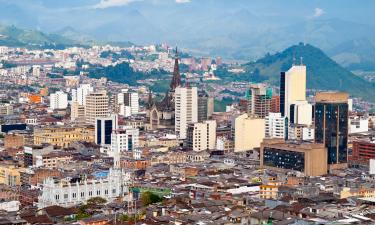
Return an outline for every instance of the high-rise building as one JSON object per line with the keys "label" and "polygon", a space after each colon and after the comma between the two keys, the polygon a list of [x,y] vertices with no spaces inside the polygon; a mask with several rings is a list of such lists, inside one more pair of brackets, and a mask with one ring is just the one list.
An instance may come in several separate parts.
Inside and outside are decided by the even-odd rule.
{"label": "high-rise building", "polygon": [[85,107],[83,105],[79,105],[79,103],[77,102],[72,102],[71,107],[71,119],[72,121],[81,120],[83,121],[85,116]]}
{"label": "high-rise building", "polygon": [[32,68],[32,74],[34,77],[39,78],[41,74],[41,66],[39,65],[33,65]]}
{"label": "high-rise building", "polygon": [[115,152],[118,151],[122,152],[127,151],[132,151],[136,148],[139,147],[139,130],[135,128],[129,127],[123,127],[123,128],[115,130],[113,130],[111,137],[111,152]]}
{"label": "high-rise building", "polygon": [[187,127],[189,123],[194,123],[198,122],[198,98],[197,87],[184,87],[178,86],[175,91],[175,131],[177,135],[181,140],[186,138]]}
{"label": "high-rise building", "polygon": [[293,124],[303,124],[309,126],[312,124],[312,105],[310,104],[306,101],[295,101],[290,103],[289,112],[290,117],[288,118],[290,123]]}
{"label": "high-rise building", "polygon": [[281,113],[269,113],[269,115],[265,117],[265,136],[271,138],[279,138],[286,139],[288,134],[288,121],[286,117],[285,116],[281,116]]}
{"label": "high-rise building", "polygon": [[271,104],[270,112],[277,113],[281,112],[280,111],[280,96],[278,95],[274,95],[273,97],[272,95]]}
{"label": "high-rise building", "polygon": [[294,65],[286,72],[281,72],[280,81],[280,111],[283,116],[290,118],[290,103],[297,101],[306,101],[306,66],[302,65]]}
{"label": "high-rise building", "polygon": [[249,89],[246,95],[247,95],[248,103],[248,114],[251,115],[255,115],[259,117],[259,118],[263,118],[267,116],[270,111],[271,107],[272,91],[272,89],[268,88],[263,84],[251,84]]}
{"label": "high-rise building", "polygon": [[235,125],[234,127],[235,133],[234,137],[235,141],[235,146],[234,151],[237,152],[245,151],[260,147],[260,144],[265,136],[265,121],[264,119],[251,116],[245,113],[245,114],[238,116],[235,120]]}
{"label": "high-rise building", "polygon": [[96,92],[88,94],[86,97],[85,116],[86,122],[93,124],[95,123],[95,118],[103,117],[107,117],[109,114],[109,99],[107,94],[106,91],[99,91],[101,92]]}
{"label": "high-rise building", "polygon": [[315,142],[324,144],[327,149],[328,153],[328,164],[340,164],[345,165],[347,162],[348,150],[347,146],[348,142],[348,94],[341,92],[318,92],[315,97],[315,136]]}
{"label": "high-rise building", "polygon": [[111,135],[113,131],[118,129],[118,119],[117,115],[111,115],[110,117],[96,118],[95,127],[95,143],[99,145],[110,145],[111,143]]}
{"label": "high-rise building", "polygon": [[119,94],[118,92],[116,102],[120,110],[121,106],[130,107],[130,109],[131,115],[138,114],[139,112],[139,99],[138,92],[132,92],[127,89],[123,89]]}
{"label": "high-rise building", "polygon": [[201,151],[214,149],[216,144],[216,121],[214,120],[208,120],[206,121],[197,123],[193,123],[188,125],[187,136],[186,143],[189,148],[193,149],[193,151]]}
{"label": "high-rise building", "polygon": [[61,91],[58,91],[50,95],[50,107],[52,110],[57,109],[66,109],[68,105],[68,95],[65,93]]}
{"label": "high-rise building", "polygon": [[208,95],[206,91],[202,90],[199,90],[198,93],[198,122],[203,122],[203,121],[211,119],[213,113],[214,103],[214,99]]}
{"label": "high-rise building", "polygon": [[77,89],[73,89],[72,92],[72,102],[78,102],[80,106],[81,105],[86,105],[86,96],[94,91],[90,84],[81,84]]}

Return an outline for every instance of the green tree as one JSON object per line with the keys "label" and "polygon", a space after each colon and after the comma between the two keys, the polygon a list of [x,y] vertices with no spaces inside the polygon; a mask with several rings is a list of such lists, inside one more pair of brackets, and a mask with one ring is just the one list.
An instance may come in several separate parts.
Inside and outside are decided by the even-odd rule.
{"label": "green tree", "polygon": [[92,206],[103,205],[107,203],[107,200],[101,197],[95,197],[91,198],[87,200],[87,204],[88,206]]}
{"label": "green tree", "polygon": [[162,200],[162,198],[155,194],[149,191],[147,191],[141,194],[141,201],[144,207],[145,206],[155,203],[163,201]]}

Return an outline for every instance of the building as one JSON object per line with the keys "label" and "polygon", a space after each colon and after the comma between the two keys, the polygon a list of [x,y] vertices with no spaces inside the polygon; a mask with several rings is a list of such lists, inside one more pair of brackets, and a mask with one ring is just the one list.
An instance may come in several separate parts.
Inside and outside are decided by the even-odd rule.
{"label": "building", "polygon": [[283,139],[264,139],[261,145],[260,150],[260,166],[264,168],[268,168],[283,171],[297,171],[302,173],[308,176],[319,176],[323,175],[327,173],[327,153],[326,149],[323,144],[311,143],[305,143],[287,142]]}
{"label": "building", "polygon": [[375,141],[370,138],[367,139],[363,138],[364,139],[354,140],[352,144],[353,145],[352,150],[352,159],[357,160],[361,160],[368,161],[371,159],[375,159]]}
{"label": "building", "polygon": [[21,167],[20,167],[17,165],[13,164],[1,163],[0,166],[0,184],[4,184],[10,186],[17,186],[21,185],[21,172],[22,172],[26,169]]}
{"label": "building", "polygon": [[24,162],[24,166],[27,167],[38,167],[42,166],[43,162],[42,163],[41,157],[42,155],[52,153],[50,152],[54,151],[54,147],[51,145],[41,145],[37,146],[24,146],[24,157],[23,155]]}
{"label": "building", "polygon": [[341,92],[317,92],[315,98],[316,103],[315,106],[315,142],[324,144],[326,146],[328,153],[328,164],[335,165],[340,164],[345,166],[347,162],[348,150],[347,146],[348,144],[348,94]]}
{"label": "building", "polygon": [[181,81],[181,77],[179,69],[179,59],[177,51],[176,47],[176,52],[172,79],[170,83],[170,87],[168,91],[161,102],[155,102],[152,97],[152,93],[150,91],[147,105],[146,116],[148,120],[149,124],[148,125],[148,129],[153,130],[157,129],[170,128],[175,128],[175,89],[180,86],[181,86],[182,82]]}
{"label": "building", "polygon": [[4,138],[4,147],[5,149],[12,148],[18,148],[23,147],[25,143],[25,139],[23,135],[15,134],[6,134]]}
{"label": "building", "polygon": [[54,110],[57,109],[66,109],[68,105],[68,95],[65,93],[61,91],[58,91],[50,95],[50,109]]}
{"label": "building", "polygon": [[43,208],[55,205],[66,207],[70,207],[85,203],[89,199],[95,197],[100,197],[106,199],[109,203],[119,197],[122,197],[128,193],[128,189],[127,186],[131,179],[130,173],[126,173],[124,170],[111,169],[106,178],[102,179],[87,179],[75,182],[61,180],[56,182],[53,178],[48,178],[43,182],[40,196],[38,198],[38,208]]}
{"label": "building", "polygon": [[369,128],[369,122],[367,118],[359,116],[354,116],[349,118],[349,134],[358,133],[368,132]]}
{"label": "building", "polygon": [[312,124],[312,105],[310,104],[306,101],[293,101],[295,102],[290,102],[289,113],[289,123],[294,124],[303,124],[309,126]]}
{"label": "building", "polygon": [[84,121],[85,117],[85,106],[81,105],[77,102],[72,102],[71,107],[71,120],[74,121]]}
{"label": "building", "polygon": [[264,84],[251,84],[250,87],[247,92],[246,95],[248,102],[248,114],[251,115],[255,115],[259,117],[260,118],[264,118],[267,116],[271,109],[272,90],[271,88],[267,88]]}
{"label": "building", "polygon": [[109,116],[111,117],[96,118],[95,123],[95,143],[99,145],[110,145],[111,143],[111,135],[113,131],[118,129],[118,116],[116,115]]}
{"label": "building", "polygon": [[12,105],[8,103],[3,104],[5,103],[1,104],[0,105],[0,116],[12,115],[13,113],[13,105]]}
{"label": "building", "polygon": [[216,121],[214,120],[208,120],[203,122],[190,124],[188,125],[187,134],[187,140],[186,138],[187,147],[192,149],[194,151],[199,151],[210,150],[215,149],[216,141]]}
{"label": "building", "polygon": [[272,138],[278,138],[287,139],[288,137],[288,121],[286,117],[285,116],[281,116],[281,113],[269,113],[269,115],[265,117],[265,137]]}
{"label": "building", "polygon": [[306,101],[306,66],[302,65],[294,65],[286,72],[281,72],[280,81],[280,111],[283,116],[290,118],[290,103],[297,101]]}
{"label": "building", "polygon": [[91,93],[86,96],[85,117],[87,123],[93,124],[95,123],[95,119],[98,118],[107,117],[109,114],[109,99],[107,94],[106,91],[98,91],[100,92]]}
{"label": "building", "polygon": [[270,112],[276,113],[280,112],[280,96],[278,95],[273,95],[271,101],[271,105]]}
{"label": "building", "polygon": [[214,109],[214,99],[208,95],[206,91],[202,90],[199,90],[198,93],[198,122],[203,122],[203,121],[211,119]]}
{"label": "building", "polygon": [[139,97],[138,92],[130,91],[128,89],[124,89],[119,93],[117,94],[116,103],[118,104],[116,104],[120,109],[121,105],[123,108],[128,107],[129,107],[130,111],[130,115],[134,115],[139,113]]}
{"label": "building", "polygon": [[77,89],[73,89],[72,92],[72,102],[78,102],[79,105],[81,105],[85,106],[86,104],[86,96],[94,91],[93,87],[89,84],[81,84]]}
{"label": "building", "polygon": [[113,130],[111,137],[111,150],[112,152],[116,152],[116,150],[121,151],[119,152],[133,151],[134,149],[139,147],[139,129],[130,127],[123,127],[123,128],[115,130]]}
{"label": "building", "polygon": [[68,147],[74,142],[81,141],[90,142],[94,142],[94,138],[95,136],[93,127],[81,126],[70,127],[62,126],[56,127],[50,127],[36,128],[34,131],[34,144],[37,145],[46,144],[50,144],[54,146],[64,147]]}
{"label": "building", "polygon": [[303,124],[290,124],[288,130],[288,139],[293,140],[297,140],[310,141],[314,140],[314,129],[312,126],[308,126]]}
{"label": "building", "polygon": [[252,149],[260,147],[262,141],[265,136],[265,119],[249,116],[248,114],[244,114],[239,116],[235,120],[235,125],[234,129],[235,131],[234,138],[235,144],[234,151],[237,152],[252,150]]}
{"label": "building", "polygon": [[180,86],[175,89],[175,131],[179,139],[186,139],[186,135],[187,129],[189,123],[194,123],[198,122],[198,100],[197,87],[191,87],[187,85],[185,88]]}

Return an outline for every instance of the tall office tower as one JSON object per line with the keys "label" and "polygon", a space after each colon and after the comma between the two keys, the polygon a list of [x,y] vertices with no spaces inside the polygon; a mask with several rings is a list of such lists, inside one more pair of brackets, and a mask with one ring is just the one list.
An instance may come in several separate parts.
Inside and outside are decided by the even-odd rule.
{"label": "tall office tower", "polygon": [[79,103],[77,102],[72,102],[71,107],[71,120],[74,121],[78,121],[76,120],[82,121],[84,120],[85,112],[85,107],[83,105],[79,105]]}
{"label": "tall office tower", "polygon": [[214,103],[214,99],[208,95],[206,91],[202,90],[199,90],[198,93],[198,122],[203,122],[203,121],[211,119],[213,113]]}
{"label": "tall office tower", "polygon": [[265,118],[268,114],[271,108],[272,90],[273,89],[268,88],[263,84],[251,84],[249,89],[246,95],[247,95],[248,103],[248,114],[251,115],[255,115],[259,117],[260,118]]}
{"label": "tall office tower", "polygon": [[206,150],[215,149],[216,139],[216,121],[214,120],[208,120],[206,121],[197,123],[193,123],[188,125],[186,142],[187,146],[195,151],[202,151]]}
{"label": "tall office tower", "polygon": [[106,91],[101,91],[97,92],[91,93],[86,96],[85,116],[86,122],[93,124],[95,123],[95,118],[102,117],[107,117],[109,114],[109,99],[107,94]]}
{"label": "tall office tower", "polygon": [[286,72],[281,72],[280,81],[280,111],[283,116],[290,118],[290,103],[297,101],[306,101],[306,65],[294,65]]}
{"label": "tall office tower", "polygon": [[281,138],[286,139],[288,134],[288,121],[286,117],[281,115],[281,113],[269,113],[269,115],[265,117],[265,136],[271,138]]}
{"label": "tall office tower", "polygon": [[58,91],[50,95],[50,107],[52,110],[57,109],[66,109],[68,105],[68,98],[67,94],[61,91]]}
{"label": "tall office tower", "polygon": [[180,86],[175,88],[175,131],[179,139],[185,139],[186,137],[187,127],[189,123],[193,123],[198,122],[198,100],[197,87],[182,87]]}
{"label": "tall office tower", "polygon": [[110,117],[106,117],[96,118],[95,121],[95,143],[99,145],[110,145],[111,143],[111,135],[113,131],[118,129],[118,119],[117,115],[111,115]]}
{"label": "tall office tower", "polygon": [[315,143],[323,143],[327,149],[328,153],[328,164],[340,164],[345,165],[347,162],[348,148],[347,150],[348,134],[348,94],[341,92],[317,92],[315,98]]}
{"label": "tall office tower", "polygon": [[117,94],[116,105],[118,106],[119,110],[121,106],[127,107],[131,107],[130,108],[131,115],[138,114],[139,112],[139,97],[138,92],[134,92],[127,90],[129,89],[124,89],[119,93]]}
{"label": "tall office tower", "polygon": [[139,147],[139,130],[135,128],[131,127],[122,127],[121,129],[113,130],[111,137],[111,152],[112,152],[121,151],[119,152],[128,151],[132,151],[136,148]]}
{"label": "tall office tower", "polygon": [[265,136],[265,120],[261,118],[250,116],[246,113],[239,116],[235,119],[234,126],[234,136],[235,144],[234,151],[237,152],[245,151],[260,147],[260,145]]}
{"label": "tall office tower", "polygon": [[313,113],[312,110],[312,105],[310,104],[306,101],[295,101],[290,103],[289,112],[290,117],[288,118],[290,123],[293,124],[301,124],[309,126],[312,124]]}
{"label": "tall office tower", "polygon": [[72,102],[76,102],[75,101],[79,103],[79,105],[86,105],[86,96],[94,91],[90,84],[81,84],[77,89],[73,89],[72,92]]}
{"label": "tall office tower", "polygon": [[270,112],[277,113],[281,112],[280,111],[280,96],[278,95],[274,95],[273,97],[272,95],[271,104]]}

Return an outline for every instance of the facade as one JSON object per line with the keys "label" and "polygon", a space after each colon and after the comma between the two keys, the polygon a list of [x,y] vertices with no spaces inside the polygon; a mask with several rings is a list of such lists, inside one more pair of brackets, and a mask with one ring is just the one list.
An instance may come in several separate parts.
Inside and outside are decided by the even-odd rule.
{"label": "facade", "polygon": [[259,117],[260,118],[264,118],[267,116],[271,109],[272,90],[271,88],[267,88],[264,84],[251,84],[249,89],[246,95],[247,95],[248,103],[248,114],[251,115],[255,115]]}
{"label": "facade", "polygon": [[357,133],[368,132],[369,128],[369,122],[367,118],[358,116],[354,116],[356,117],[350,117],[349,120],[349,134]]}
{"label": "facade", "polygon": [[281,116],[281,113],[269,113],[269,115],[265,117],[265,137],[274,138],[279,138],[286,139],[288,134],[288,121],[286,117],[285,116]]}
{"label": "facade", "polygon": [[265,120],[260,118],[248,116],[247,114],[239,115],[235,120],[235,133],[234,137],[235,143],[234,151],[237,152],[245,151],[260,147],[262,141],[265,136]]}
{"label": "facade", "polygon": [[288,130],[288,139],[293,140],[297,140],[310,141],[314,140],[314,129],[312,126],[308,126],[303,124],[290,124]]}
{"label": "facade", "polygon": [[326,146],[328,153],[328,164],[347,164],[348,146],[347,148],[348,142],[348,93],[336,92],[317,92],[315,99],[316,102],[315,107],[315,142],[324,144]]}
{"label": "facade", "polygon": [[84,106],[86,105],[86,96],[94,91],[93,86],[92,88],[90,84],[81,84],[77,89],[73,89],[72,92],[72,102],[78,102],[79,105]]}
{"label": "facade", "polygon": [[117,104],[117,105],[120,109],[121,105],[123,108],[128,107],[129,107],[130,111],[130,115],[134,115],[139,113],[139,97],[138,92],[133,92],[128,90],[128,89],[124,89],[119,93],[117,95],[117,100],[116,98]]}
{"label": "facade", "polygon": [[23,135],[13,134],[6,134],[4,138],[4,147],[5,149],[10,148],[16,148],[23,147],[25,143],[25,139]]}
{"label": "facade", "polygon": [[12,105],[8,103],[4,104],[0,104],[0,116],[12,115],[13,113],[13,105]]}
{"label": "facade", "polygon": [[273,97],[272,95],[271,104],[270,112],[276,113],[280,112],[280,96],[278,95],[274,95]]}
{"label": "facade", "polygon": [[186,136],[188,124],[198,122],[198,102],[197,87],[182,87],[180,86],[176,88],[175,95],[175,131],[179,139],[186,139]]}
{"label": "facade", "polygon": [[34,130],[34,145],[49,144],[61,147],[68,147],[74,142],[81,141],[90,142],[94,142],[95,135],[92,127],[74,127],[50,127],[38,128]]}
{"label": "facade", "polygon": [[26,169],[24,168],[16,166],[18,165],[11,164],[7,164],[3,163],[5,164],[0,164],[0,184],[4,184],[10,186],[17,186],[21,185],[21,173]]}
{"label": "facade", "polygon": [[290,113],[289,111],[291,103],[297,101],[306,101],[306,66],[302,65],[294,65],[286,72],[281,72],[280,81],[280,111],[284,117],[290,118]]}
{"label": "facade", "polygon": [[110,145],[111,143],[111,135],[113,131],[118,129],[118,119],[117,115],[113,115],[109,117],[97,118],[95,120],[95,143],[99,145]]}
{"label": "facade", "polygon": [[83,121],[85,116],[85,106],[81,105],[77,102],[72,102],[71,107],[71,120],[74,121]]}
{"label": "facade", "polygon": [[59,109],[66,109],[68,105],[68,95],[65,93],[61,91],[58,91],[50,95],[50,107],[52,110]]}
{"label": "facade", "polygon": [[289,123],[294,124],[303,124],[309,126],[312,124],[312,105],[310,104],[306,101],[295,101],[290,103],[289,112],[290,117],[289,118]]}
{"label": "facade", "polygon": [[111,169],[107,177],[103,179],[84,180],[80,182],[61,181],[57,182],[52,178],[48,178],[43,182],[41,194],[38,198],[38,208],[42,208],[55,205],[66,207],[71,207],[85,202],[89,199],[95,197],[101,197],[110,202],[119,197],[125,196],[128,192],[128,184],[131,179],[130,173],[126,173],[124,170]]}
{"label": "facade", "polygon": [[193,151],[199,151],[210,150],[215,149],[216,141],[216,121],[214,120],[209,120],[203,122],[190,124],[188,125],[187,134],[187,140],[186,138],[187,147],[193,149]]}
{"label": "facade", "polygon": [[208,95],[206,91],[202,90],[199,90],[198,93],[198,122],[203,122],[203,121],[211,119],[213,113],[214,105],[214,99]]}
{"label": "facade", "polygon": [[297,171],[302,173],[308,176],[319,176],[323,175],[327,173],[327,153],[326,149],[323,144],[309,143],[303,143],[287,142],[282,139],[264,139],[261,145],[260,152],[260,166],[264,168],[269,168],[284,171]]}
{"label": "facade", "polygon": [[119,152],[133,151],[134,149],[139,147],[139,130],[136,128],[128,127],[124,127],[121,129],[113,130],[111,137],[112,141],[111,142],[111,150],[112,152],[116,152],[116,150],[121,151]]}
{"label": "facade", "polygon": [[86,96],[85,116],[86,122],[91,123],[89,124],[94,124],[96,118],[107,117],[109,113],[109,99],[107,94],[106,91],[101,91],[99,92],[91,93]]}
{"label": "facade", "polygon": [[353,141],[352,154],[352,158],[356,160],[361,160],[368,161],[371,159],[375,159],[375,142],[370,139],[364,139],[360,140],[357,140]]}

